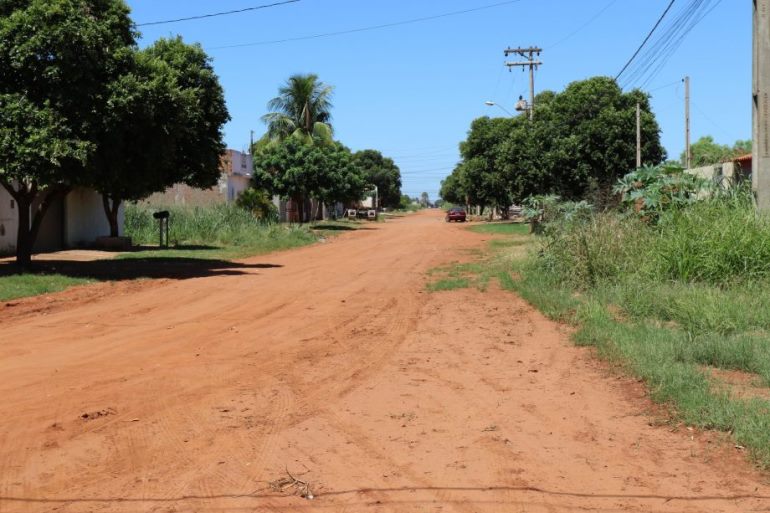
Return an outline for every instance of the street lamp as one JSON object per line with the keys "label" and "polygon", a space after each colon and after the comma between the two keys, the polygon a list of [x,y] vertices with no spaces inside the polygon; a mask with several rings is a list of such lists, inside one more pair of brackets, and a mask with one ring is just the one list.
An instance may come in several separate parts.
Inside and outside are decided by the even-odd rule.
{"label": "street lamp", "polygon": [[492,107],[490,106],[496,106],[505,112],[510,116],[513,117],[514,115],[509,111],[500,105],[492,101],[487,101],[486,100],[485,105]]}

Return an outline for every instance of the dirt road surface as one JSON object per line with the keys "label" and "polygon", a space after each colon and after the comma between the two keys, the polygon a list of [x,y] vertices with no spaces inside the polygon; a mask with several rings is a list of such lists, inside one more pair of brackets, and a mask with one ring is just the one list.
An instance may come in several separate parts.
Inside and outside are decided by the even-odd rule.
{"label": "dirt road surface", "polygon": [[[0,307],[0,512],[499,512],[635,511],[640,512],[770,511],[770,489],[737,448],[714,437],[656,422],[639,384],[614,376],[583,349],[572,347],[565,329],[551,323],[517,297],[503,291],[425,293],[427,269],[468,255],[464,250],[480,247],[487,238],[441,221],[440,212],[425,212],[345,235],[324,244],[253,259],[247,265],[199,278],[94,286]],[[311,491],[312,501],[299,496]]]}

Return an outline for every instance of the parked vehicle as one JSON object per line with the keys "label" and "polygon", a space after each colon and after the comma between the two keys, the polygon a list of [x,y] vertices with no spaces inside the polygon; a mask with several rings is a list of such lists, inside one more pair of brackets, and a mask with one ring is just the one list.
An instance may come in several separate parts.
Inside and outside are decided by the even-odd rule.
{"label": "parked vehicle", "polygon": [[453,207],[447,211],[446,216],[446,222],[456,221],[457,222],[466,222],[466,213],[463,207]]}

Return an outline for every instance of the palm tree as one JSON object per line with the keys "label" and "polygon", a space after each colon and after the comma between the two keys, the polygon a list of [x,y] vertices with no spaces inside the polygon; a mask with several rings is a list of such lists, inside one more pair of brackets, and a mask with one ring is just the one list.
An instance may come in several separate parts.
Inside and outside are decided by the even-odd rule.
{"label": "palm tree", "polygon": [[320,81],[317,75],[313,74],[301,75],[297,74],[290,77],[284,86],[279,89],[279,95],[268,102],[268,108],[272,111],[261,118],[268,125],[267,139],[274,141],[281,140],[291,136],[303,138],[312,143],[318,141],[324,143],[332,142],[333,131],[330,124],[331,115],[333,87]]}

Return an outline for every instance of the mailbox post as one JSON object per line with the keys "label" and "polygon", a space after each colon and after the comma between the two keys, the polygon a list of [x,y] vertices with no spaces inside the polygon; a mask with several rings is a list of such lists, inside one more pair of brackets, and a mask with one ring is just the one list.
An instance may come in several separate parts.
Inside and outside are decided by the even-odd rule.
{"label": "mailbox post", "polygon": [[153,217],[159,221],[159,246],[162,248],[168,248],[169,240],[169,225],[168,223],[170,215],[168,211],[160,211],[153,214]]}

